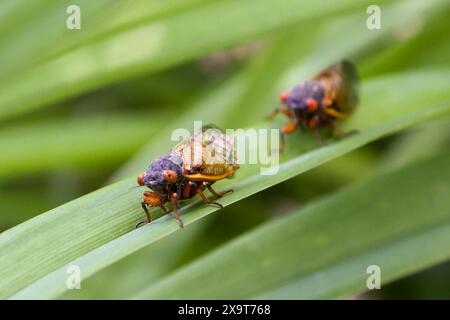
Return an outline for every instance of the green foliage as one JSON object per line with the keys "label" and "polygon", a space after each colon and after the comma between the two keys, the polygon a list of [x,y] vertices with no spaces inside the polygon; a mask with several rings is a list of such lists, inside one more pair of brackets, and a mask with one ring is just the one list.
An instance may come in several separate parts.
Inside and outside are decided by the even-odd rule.
{"label": "green foliage", "polygon": [[[0,151],[0,230],[16,225],[0,234],[0,298],[333,298],[365,291],[366,265],[380,264],[386,283],[448,259],[448,232],[449,154],[443,151],[449,143],[450,70],[447,62],[450,24],[446,18],[450,10],[447,0],[382,1],[382,30],[367,30],[366,25],[368,1],[277,1],[273,0],[79,1],[83,16],[81,31],[68,31],[64,26],[68,1],[38,1],[30,3],[1,2],[0,59]],[[343,139],[331,138],[322,146],[311,132],[301,130],[289,136],[277,175],[262,176],[258,165],[243,165],[234,179],[218,182],[218,189],[234,188],[235,192],[219,200],[227,208],[217,213],[194,200],[183,205],[182,218],[187,228],[180,230],[172,217],[155,210],[155,222],[135,230],[136,223],[144,218],[140,202],[142,188],[136,186],[135,177],[156,156],[166,153],[174,143],[169,137],[175,128],[192,129],[194,119],[228,128],[279,128],[285,121],[263,122],[262,118],[276,106],[278,93],[344,57],[354,61],[361,74],[361,98],[357,111],[343,125],[345,129],[358,129],[359,133]],[[75,264],[82,269],[82,290],[66,292],[67,266]],[[341,191],[336,189],[357,181]]]}

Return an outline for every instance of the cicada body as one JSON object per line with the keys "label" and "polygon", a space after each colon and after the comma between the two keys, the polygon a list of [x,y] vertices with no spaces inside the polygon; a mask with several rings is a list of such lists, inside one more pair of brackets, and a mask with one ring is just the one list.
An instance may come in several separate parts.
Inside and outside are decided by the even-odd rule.
{"label": "cicada body", "polygon": [[331,126],[334,130],[335,134],[342,135],[348,134],[338,127],[337,121],[347,119],[356,108],[358,101],[358,77],[355,67],[349,61],[343,61],[322,71],[310,80],[296,86],[289,91],[283,92],[280,96],[282,106],[274,111],[271,115],[271,117],[280,112],[286,115],[291,121],[281,128],[281,144],[283,149],[284,143],[284,135],[295,131],[300,126],[312,129],[319,135],[316,129],[325,126]]}
{"label": "cicada body", "polygon": [[180,201],[199,195],[204,202],[210,205],[222,207],[219,203],[210,201],[203,192],[206,188],[218,199],[228,192],[220,193],[212,189],[212,184],[216,181],[231,177],[238,168],[235,151],[233,145],[233,138],[225,134],[218,129],[204,127],[202,131],[191,136],[174,147],[170,154],[153,160],[147,171],[138,176],[138,184],[147,186],[152,191],[145,191],[142,201],[142,206],[146,213],[148,222],[152,221],[152,216],[146,206],[161,207],[165,213],[169,212],[165,206],[168,202],[172,203],[175,218],[181,227],[183,226],[179,211],[180,207]]}

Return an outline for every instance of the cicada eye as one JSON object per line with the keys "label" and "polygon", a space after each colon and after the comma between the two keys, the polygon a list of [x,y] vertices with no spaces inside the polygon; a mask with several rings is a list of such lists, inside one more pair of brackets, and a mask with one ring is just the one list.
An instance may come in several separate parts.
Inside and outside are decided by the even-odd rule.
{"label": "cicada eye", "polygon": [[162,174],[165,181],[169,183],[173,183],[177,181],[178,177],[176,171],[172,170],[164,170]]}
{"label": "cicada eye", "polygon": [[139,174],[137,178],[137,183],[141,186],[145,185],[144,184],[143,177],[144,177],[144,173],[140,174]]}
{"label": "cicada eye", "polygon": [[289,92],[284,92],[280,94],[280,101],[284,103],[284,101],[285,103],[289,95]]}
{"label": "cicada eye", "polygon": [[312,112],[316,111],[318,108],[318,104],[316,100],[312,98],[310,98],[306,100],[306,104],[309,111]]}

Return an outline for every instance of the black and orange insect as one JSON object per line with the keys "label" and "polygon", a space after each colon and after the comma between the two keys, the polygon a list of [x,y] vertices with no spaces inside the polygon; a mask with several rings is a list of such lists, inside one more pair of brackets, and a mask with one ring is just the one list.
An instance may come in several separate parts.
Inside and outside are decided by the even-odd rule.
{"label": "black and orange insect", "polygon": [[280,131],[280,149],[283,150],[284,146],[284,136],[295,131],[299,126],[312,129],[321,141],[321,137],[317,129],[326,126],[332,127],[335,135],[344,136],[354,132],[346,132],[339,127],[337,120],[345,120],[355,110],[358,100],[358,78],[356,70],[352,63],[348,61],[343,61],[322,71],[310,80],[295,86],[289,91],[284,92],[280,95],[280,99],[282,106],[276,109],[269,115],[269,119],[281,112],[289,118],[290,122],[283,126]]}
{"label": "black and orange insect", "polygon": [[175,146],[168,155],[153,160],[146,172],[139,175],[137,181],[139,185],[148,187],[151,191],[144,191],[141,204],[147,216],[147,221],[142,221],[139,225],[152,221],[152,215],[146,206],[159,207],[168,214],[165,204],[171,202],[173,209],[173,214],[180,227],[184,225],[180,217],[180,201],[199,195],[204,203],[222,208],[220,203],[209,200],[203,191],[207,189],[218,199],[232,190],[221,193],[214,190],[211,185],[217,181],[231,177],[238,168],[235,151],[233,147],[233,138],[225,134],[219,129],[209,126],[202,129],[200,133],[196,133]]}

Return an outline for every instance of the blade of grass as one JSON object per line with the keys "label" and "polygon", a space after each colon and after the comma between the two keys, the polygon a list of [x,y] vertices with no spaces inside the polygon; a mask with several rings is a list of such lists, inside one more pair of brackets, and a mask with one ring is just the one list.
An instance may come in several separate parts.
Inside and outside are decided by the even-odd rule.
{"label": "blade of grass", "polygon": [[401,276],[445,260],[450,257],[450,203],[447,199],[450,195],[450,152],[418,162],[393,172],[388,172],[352,186],[314,203],[303,209],[268,223],[244,235],[145,289],[135,297],[154,299],[243,299],[256,297],[290,299],[307,298],[336,298],[343,295],[366,290],[367,266],[374,265],[380,266],[383,285]]}
{"label": "blade of grass", "polygon": [[0,189],[0,197],[3,201],[0,201],[0,232],[12,227],[17,224],[32,218],[34,216],[53,206],[57,205],[50,200],[42,196],[43,195],[30,188],[29,190],[25,190],[28,202],[24,202],[24,190],[10,190]]}
{"label": "blade of grass", "polygon": [[[123,257],[165,237],[180,229],[170,216],[164,216],[145,226],[131,232],[135,223],[142,215],[139,203],[141,189],[135,187],[134,179],[127,179],[64,205],[3,233],[0,237],[0,275],[4,281],[0,285],[0,296],[7,297],[22,289],[15,297],[27,298],[34,297],[48,298],[57,296],[67,289],[65,285],[67,263],[79,265],[86,277]],[[222,205],[228,205],[288,179],[388,134],[396,132],[414,124],[422,122],[431,117],[446,113],[450,110],[450,94],[447,86],[418,87],[413,95],[401,95],[403,101],[395,100],[389,101],[389,92],[410,92],[411,76],[446,84],[450,73],[440,72],[406,74],[402,76],[388,77],[364,85],[361,108],[358,113],[364,115],[365,109],[370,108],[374,121],[367,121],[356,114],[352,125],[360,130],[360,133],[324,147],[317,148],[317,144],[311,144],[313,149],[301,156],[295,155],[288,156],[280,166],[278,174],[270,177],[259,175],[259,168],[252,166],[241,167],[235,180],[221,182],[221,189],[231,185],[236,191],[222,200]],[[196,204],[183,207],[183,218],[186,227],[217,209]],[[412,99],[428,94],[427,89],[433,93],[434,99],[429,99],[433,104],[417,105]],[[7,264],[3,265],[3,261],[22,261],[20,266]],[[377,94],[371,101],[366,99],[382,88],[384,95]],[[407,109],[396,104],[409,105]],[[304,136],[304,141],[308,141],[308,137]],[[32,230],[39,230],[38,235]]]}
{"label": "blade of grass", "polygon": [[409,162],[438,153],[446,149],[450,141],[450,118],[447,117],[430,123],[409,129],[391,145],[381,160],[380,166],[381,168],[390,167],[400,167]]}
{"label": "blade of grass", "polygon": [[57,298],[66,299],[125,299],[138,290],[143,288],[146,283],[153,282],[162,277],[175,268],[175,264],[179,257],[180,253],[185,251],[192,241],[200,233],[208,229],[212,219],[204,219],[199,223],[193,224],[190,228],[185,228],[182,232],[174,233],[173,235],[135,252],[125,258],[102,270],[91,277],[87,277],[83,273],[82,290],[72,290],[65,292],[65,294]]}

